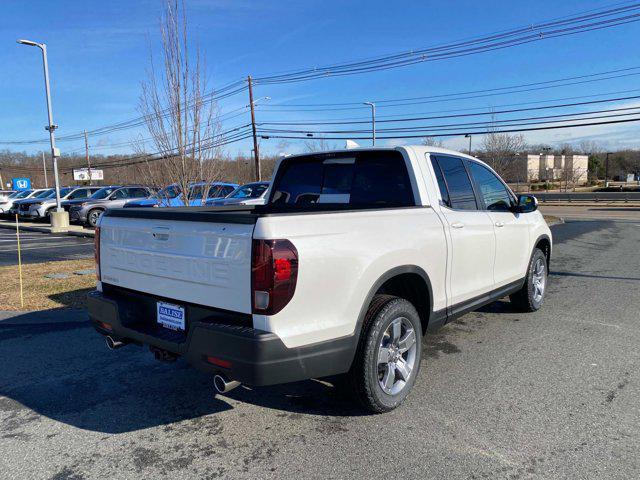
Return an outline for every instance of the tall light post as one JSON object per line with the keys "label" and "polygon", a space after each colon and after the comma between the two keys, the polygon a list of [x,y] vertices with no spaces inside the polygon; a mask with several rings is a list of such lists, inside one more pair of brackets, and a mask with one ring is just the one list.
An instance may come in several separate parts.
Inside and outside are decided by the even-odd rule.
{"label": "tall light post", "polygon": [[469,140],[468,155],[472,156],[471,155],[471,149],[472,135],[470,134],[465,134],[465,138],[468,138]]}
{"label": "tall light post", "polygon": [[16,42],[23,45],[39,47],[42,53],[44,74],[45,88],[48,117],[48,124],[45,128],[49,133],[50,138],[51,152],[53,162],[56,202],[56,211],[51,214],[51,221],[52,227],[65,228],[68,226],[68,215],[66,211],[61,208],[60,199],[60,191],[59,178],[57,164],[57,159],[60,155],[59,149],[55,147],[55,136],[54,132],[57,127],[53,122],[53,118],[49,79],[47,52],[46,44],[22,39],[20,39]]}
{"label": "tall light post", "polygon": [[372,145],[375,146],[376,137],[375,116],[375,110],[376,108],[375,103],[371,102],[364,102],[363,104],[371,107],[372,115]]}

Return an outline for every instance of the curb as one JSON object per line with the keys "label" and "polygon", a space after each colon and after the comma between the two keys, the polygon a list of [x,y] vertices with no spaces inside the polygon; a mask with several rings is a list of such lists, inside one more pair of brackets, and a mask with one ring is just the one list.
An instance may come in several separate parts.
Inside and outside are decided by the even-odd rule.
{"label": "curb", "polygon": [[[51,227],[40,227],[27,225],[27,226],[20,225],[19,227],[20,231],[29,231],[52,234],[53,235],[62,235],[82,237],[88,237],[92,238],[96,235],[93,231],[81,230],[69,230],[65,232],[52,232]],[[15,230],[16,228],[16,223],[8,223],[0,222],[0,228]]]}

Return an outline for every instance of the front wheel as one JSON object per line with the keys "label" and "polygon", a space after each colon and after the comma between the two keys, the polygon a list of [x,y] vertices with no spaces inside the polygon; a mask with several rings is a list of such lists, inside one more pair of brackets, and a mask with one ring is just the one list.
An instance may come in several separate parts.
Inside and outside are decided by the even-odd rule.
{"label": "front wheel", "polygon": [[525,312],[530,312],[537,311],[542,306],[546,292],[548,271],[547,266],[547,259],[542,250],[536,249],[533,254],[530,261],[525,282],[522,289],[510,296],[511,303],[519,310]]}
{"label": "front wheel", "polygon": [[95,228],[102,213],[103,212],[99,209],[92,209],[87,215],[87,222],[89,226]]}
{"label": "front wheel", "polygon": [[421,324],[419,316],[413,305],[404,299],[388,295],[376,295],[367,312],[353,365],[348,375],[350,384],[359,402],[366,408],[375,413],[387,412],[399,406],[407,396],[415,383],[420,367],[422,349],[421,338]]}

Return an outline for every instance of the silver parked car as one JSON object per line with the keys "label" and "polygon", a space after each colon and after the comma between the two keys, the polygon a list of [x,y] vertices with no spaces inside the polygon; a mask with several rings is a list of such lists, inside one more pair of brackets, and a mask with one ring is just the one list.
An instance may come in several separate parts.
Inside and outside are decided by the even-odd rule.
{"label": "silver parked car", "polygon": [[154,193],[150,188],[142,186],[108,186],[96,191],[92,197],[70,202],[65,202],[65,208],[68,208],[70,221],[85,224],[91,227],[95,227],[100,217],[105,210],[109,208],[118,208],[123,207],[125,203],[135,199],[142,199],[147,198]]}

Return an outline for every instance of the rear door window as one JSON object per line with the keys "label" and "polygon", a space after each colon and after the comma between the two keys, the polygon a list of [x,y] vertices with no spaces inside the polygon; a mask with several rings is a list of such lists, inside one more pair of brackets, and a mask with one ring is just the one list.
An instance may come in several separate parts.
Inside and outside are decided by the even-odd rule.
{"label": "rear door window", "polygon": [[[439,164],[448,196],[448,206],[453,209],[460,210],[477,210],[478,208],[475,195],[472,184],[462,159],[455,157],[437,155],[435,158],[434,167]],[[440,186],[440,179],[438,182],[442,195],[443,186]],[[445,196],[443,193],[443,202]]]}
{"label": "rear door window", "polygon": [[395,151],[376,151],[341,155],[319,155],[304,159],[284,160],[275,182],[271,202],[278,205],[297,206],[317,204],[346,204],[358,207],[394,207],[415,205],[411,184],[404,159],[400,153]]}

